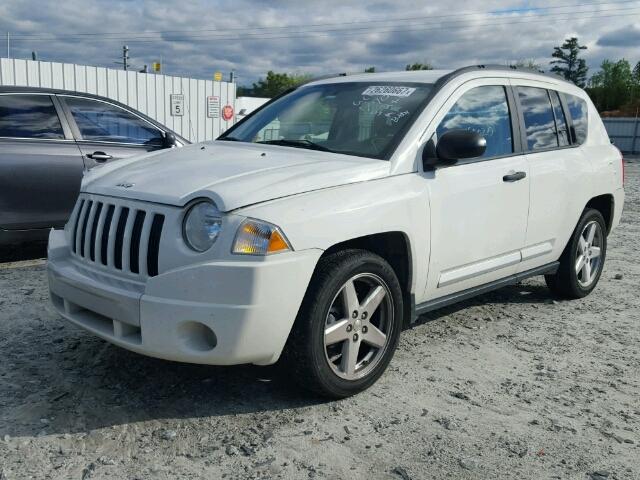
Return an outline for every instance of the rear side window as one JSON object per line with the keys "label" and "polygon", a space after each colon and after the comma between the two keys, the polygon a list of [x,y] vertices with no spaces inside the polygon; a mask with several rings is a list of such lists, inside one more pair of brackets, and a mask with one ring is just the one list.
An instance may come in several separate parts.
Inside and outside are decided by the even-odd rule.
{"label": "rear side window", "polygon": [[554,91],[549,91],[553,108],[556,123],[556,127],[558,138],[559,146],[563,147],[569,145],[569,132],[567,123],[566,119],[559,97],[558,92]]}
{"label": "rear side window", "polygon": [[513,153],[513,143],[511,122],[508,102],[504,86],[481,86],[472,89],[463,94],[445,116],[437,128],[436,133],[438,138],[448,131],[461,129],[475,132],[481,135],[486,139],[487,147],[483,157],[492,157],[506,155]]}
{"label": "rear side window", "polygon": [[518,93],[523,114],[528,150],[537,150],[558,147],[558,141],[556,133],[554,116],[549,96],[546,89],[530,87],[518,87]]}
{"label": "rear side window", "polygon": [[50,139],[64,139],[64,134],[60,120],[50,96],[46,95],[0,95],[0,137]]}
{"label": "rear side window", "polygon": [[103,102],[77,97],[65,97],[65,101],[70,110],[84,140],[113,142],[142,145],[162,145],[162,139],[160,131],[142,119],[119,107]]}
{"label": "rear side window", "polygon": [[574,141],[579,144],[585,143],[587,136],[588,126],[587,103],[582,99],[573,95],[565,94],[568,107],[573,123],[573,129],[575,134]]}

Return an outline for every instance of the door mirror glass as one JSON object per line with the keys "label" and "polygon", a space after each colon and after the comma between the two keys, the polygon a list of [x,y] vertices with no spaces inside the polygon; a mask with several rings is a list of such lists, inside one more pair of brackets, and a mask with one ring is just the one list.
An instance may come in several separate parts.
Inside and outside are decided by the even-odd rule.
{"label": "door mirror glass", "polygon": [[436,153],[439,159],[447,161],[455,161],[465,159],[480,157],[484,154],[487,146],[487,142],[485,138],[479,134],[475,132],[464,130],[452,130],[445,133],[439,140],[436,147]]}
{"label": "door mirror glass", "polygon": [[425,146],[423,153],[423,161],[425,168],[432,168],[440,164],[448,165],[453,164],[460,160],[472,158],[482,157],[486,151],[487,143],[486,139],[478,133],[465,130],[450,130],[442,135],[436,145],[431,139]]}

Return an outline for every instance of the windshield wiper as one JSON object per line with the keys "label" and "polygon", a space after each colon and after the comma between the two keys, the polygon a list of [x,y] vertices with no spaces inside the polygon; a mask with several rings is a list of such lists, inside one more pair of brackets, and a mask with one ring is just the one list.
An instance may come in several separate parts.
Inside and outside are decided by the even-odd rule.
{"label": "windshield wiper", "polygon": [[276,145],[298,147],[316,150],[320,151],[331,152],[332,150],[319,144],[309,140],[305,139],[278,139],[276,140],[272,140],[256,142],[256,143]]}

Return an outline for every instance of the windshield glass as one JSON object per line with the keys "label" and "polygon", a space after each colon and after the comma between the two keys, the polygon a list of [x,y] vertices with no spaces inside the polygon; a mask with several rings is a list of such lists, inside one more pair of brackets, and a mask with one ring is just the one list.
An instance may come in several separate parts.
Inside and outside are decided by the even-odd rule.
{"label": "windshield glass", "polygon": [[273,144],[297,148],[305,148],[382,159],[388,159],[406,131],[426,104],[432,85],[419,83],[377,82],[349,82],[302,87],[268,105],[222,136],[220,140]]}

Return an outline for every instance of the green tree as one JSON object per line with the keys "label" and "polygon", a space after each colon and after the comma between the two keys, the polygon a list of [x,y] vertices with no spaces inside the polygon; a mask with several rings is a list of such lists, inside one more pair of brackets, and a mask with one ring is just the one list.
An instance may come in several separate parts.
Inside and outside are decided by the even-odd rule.
{"label": "green tree", "polygon": [[640,61],[639,61],[634,68],[633,73],[633,79],[634,83],[638,86],[640,86]]}
{"label": "green tree", "polygon": [[532,70],[539,71],[543,70],[541,64],[537,62],[532,58],[528,59],[523,59],[517,60],[513,62],[510,62],[506,65],[513,67],[521,69],[528,69]]}
{"label": "green tree", "polygon": [[570,39],[566,39],[562,46],[554,48],[552,56],[555,59],[550,62],[552,66],[551,71],[562,76],[569,81],[582,88],[585,87],[588,69],[585,59],[579,58],[580,50],[586,50],[587,46],[579,45],[578,38],[572,36]]}
{"label": "green tree", "polygon": [[623,106],[627,105],[634,100],[634,74],[632,71],[630,63],[624,59],[616,61],[604,60],[601,65],[600,70],[591,77],[587,90],[594,103],[599,111],[619,110]]}
{"label": "green tree", "polygon": [[272,71],[268,71],[266,77],[253,84],[252,91],[253,96],[272,98],[288,90],[308,81],[312,78],[310,75],[302,74],[297,74],[277,73]]}
{"label": "green tree", "polygon": [[375,73],[375,66],[371,66],[371,67],[365,69],[364,72],[365,73]]}
{"label": "green tree", "polygon": [[414,63],[412,64],[407,64],[405,70],[408,71],[429,70],[433,70],[434,68],[431,64],[427,63]]}

